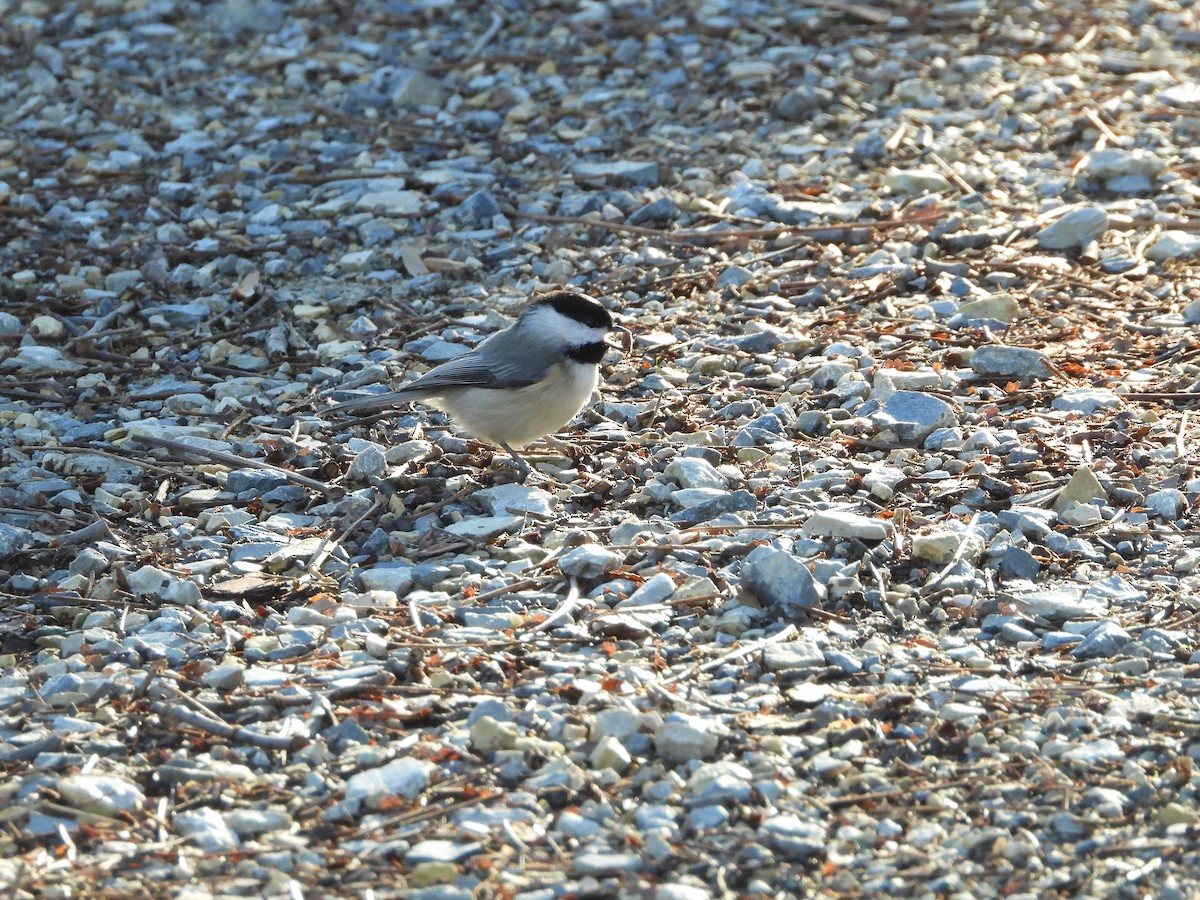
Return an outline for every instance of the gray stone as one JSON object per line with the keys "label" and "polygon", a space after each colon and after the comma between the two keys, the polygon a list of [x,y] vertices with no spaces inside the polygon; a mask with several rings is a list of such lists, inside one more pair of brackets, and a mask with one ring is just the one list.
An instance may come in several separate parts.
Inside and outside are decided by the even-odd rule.
{"label": "gray stone", "polygon": [[902,440],[910,442],[921,442],[936,429],[958,424],[958,416],[953,406],[940,398],[917,391],[901,390],[892,394],[871,418],[880,428],[890,429]]}
{"label": "gray stone", "polygon": [[630,224],[640,226],[659,226],[672,224],[678,219],[680,212],[678,205],[669,197],[661,197],[632,212],[628,218]]}
{"label": "gray stone", "polygon": [[360,570],[358,575],[360,587],[364,590],[380,590],[393,592],[399,596],[405,596],[413,586],[413,566],[408,563],[383,563],[372,568]]}
{"label": "gray stone", "polygon": [[909,169],[907,170],[894,170],[883,176],[884,184],[896,193],[910,195],[922,195],[928,193],[939,193],[950,190],[952,186],[946,176],[934,169]]}
{"label": "gray stone", "polygon": [[385,215],[400,217],[415,215],[421,211],[426,201],[425,195],[416,190],[385,189],[365,192],[353,203],[356,209],[366,211],[380,210]]}
{"label": "gray stone", "polygon": [[785,813],[764,818],[759,830],[768,844],[783,856],[794,861],[801,862],[824,854],[826,843],[826,829],[818,823],[802,819],[798,815]]}
{"label": "gray stone", "polygon": [[716,279],[715,287],[719,289],[730,287],[741,287],[754,278],[754,273],[742,266],[732,265],[723,269]]}
{"label": "gray stone", "polygon": [[451,217],[457,222],[470,228],[493,228],[493,217],[500,215],[502,211],[494,196],[486,189],[480,188],[465,199],[461,204],[450,211]]}
{"label": "gray stone", "polygon": [[753,510],[757,507],[757,499],[747,490],[738,490],[685,509],[670,516],[671,524],[687,527],[711,520],[725,514]]}
{"label": "gray stone", "polygon": [[412,866],[425,862],[458,863],[477,853],[482,849],[482,845],[476,842],[460,842],[438,839],[420,841],[415,844],[405,853],[404,858],[406,864]]}
{"label": "gray stone", "polygon": [[777,102],[774,109],[776,115],[783,119],[793,122],[807,122],[817,112],[833,103],[833,93],[827,89],[805,85],[788,90]]}
{"label": "gray stone", "polygon": [[719,741],[713,722],[702,718],[673,713],[662,723],[655,736],[655,747],[660,756],[668,763],[677,763],[709,758],[716,753]]}
{"label": "gray stone", "polygon": [[65,374],[78,372],[84,368],[82,364],[65,357],[59,348],[31,344],[18,347],[15,353],[10,353],[0,364],[0,368],[17,370],[30,375]]}
{"label": "gray stone", "polygon": [[587,181],[601,181],[616,185],[654,186],[658,184],[660,179],[660,167],[657,161],[640,161],[613,160],[602,162],[580,162],[571,167],[571,172],[577,179]]}
{"label": "gray stone", "polygon": [[1030,616],[1035,616],[1054,622],[1104,615],[1108,610],[1108,604],[1102,596],[1088,596],[1083,589],[1070,587],[1062,588],[1047,588],[1016,594],[1015,598],[1020,604],[1023,611]]}
{"label": "gray stone", "polygon": [[1034,556],[1027,550],[1020,547],[1010,546],[999,560],[999,573],[1003,577],[1034,580],[1040,571],[1040,564]]}
{"label": "gray stone", "polygon": [[422,106],[442,106],[449,95],[447,88],[438,80],[418,70],[412,69],[402,69],[393,76],[387,90],[392,104],[401,109],[415,109]]}
{"label": "gray stone", "polygon": [[762,656],[763,666],[772,671],[779,671],[823,667],[825,663],[825,654],[814,642],[803,640],[784,643],[776,643],[763,648]]}
{"label": "gray stone", "polygon": [[458,522],[445,526],[444,530],[451,535],[481,541],[490,541],[502,534],[518,530],[525,525],[526,519],[525,515],[497,515],[466,518]]}
{"label": "gray stone", "polygon": [[559,559],[559,567],[564,575],[587,579],[599,578],[623,564],[624,558],[621,554],[597,544],[584,544],[568,551]]}
{"label": "gray stone", "polygon": [[405,756],[378,767],[359,772],[349,778],[346,783],[346,800],[360,801],[369,809],[377,809],[390,798],[397,795],[413,801],[429,787],[435,766],[430,762]]}
{"label": "gray stone", "polygon": [[742,562],[741,569],[742,584],[766,604],[779,607],[782,612],[789,613],[810,609],[820,603],[824,596],[824,587],[816,582],[808,568],[793,553],[766,545],[761,545],[750,552]]}
{"label": "gray stone", "polygon": [[1145,498],[1145,507],[1155,515],[1167,521],[1173,521],[1179,519],[1187,507],[1187,497],[1182,491],[1172,488],[1152,492]]}
{"label": "gray stone", "polygon": [[236,849],[240,844],[240,840],[228,826],[218,811],[210,807],[202,807],[177,813],[174,819],[175,828],[188,838],[190,842],[207,853],[217,853]]}
{"label": "gray stone", "polygon": [[1039,247],[1054,250],[1082,247],[1100,238],[1108,228],[1109,220],[1107,211],[1097,206],[1087,206],[1074,209],[1062,215],[1037,233],[1036,238]]}
{"label": "gray stone", "polygon": [[596,878],[640,871],[645,866],[640,856],[634,853],[618,852],[601,847],[587,849],[575,855],[571,860],[569,866],[570,875],[578,877],[589,876]]}
{"label": "gray stone", "polygon": [[130,813],[138,811],[144,806],[146,798],[140,788],[132,782],[115,775],[93,774],[73,774],[59,780],[56,790],[70,806],[83,811],[111,817],[119,813]]}
{"label": "gray stone", "polygon": [[1016,378],[1049,378],[1054,374],[1049,358],[1042,352],[1034,349],[996,345],[988,345],[977,349],[971,356],[970,365],[973,371],[982,376]]}
{"label": "gray stone", "polygon": [[350,481],[367,483],[385,476],[388,470],[388,466],[383,448],[375,445],[370,445],[365,447],[356,454],[346,472],[346,479]]}
{"label": "gray stone", "polygon": [[548,515],[552,514],[558,502],[556,497],[548,491],[515,483],[508,483],[480,490],[471,495],[471,500],[479,504],[492,515],[531,512],[541,515]]}
{"label": "gray stone", "polygon": [[17,552],[31,545],[34,540],[34,533],[27,529],[0,522],[0,560],[5,559]]}
{"label": "gray stone", "polygon": [[1162,158],[1151,152],[1141,148],[1129,150],[1118,148],[1106,148],[1090,152],[1083,162],[1081,171],[1088,176],[1105,181],[1128,176],[1137,176],[1147,179],[1155,177],[1165,170],[1167,164]]}

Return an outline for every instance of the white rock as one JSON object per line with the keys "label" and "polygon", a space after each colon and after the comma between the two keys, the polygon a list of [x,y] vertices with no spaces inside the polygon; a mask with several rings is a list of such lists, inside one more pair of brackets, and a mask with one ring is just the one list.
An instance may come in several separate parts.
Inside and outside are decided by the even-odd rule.
{"label": "white rock", "polygon": [[883,176],[884,184],[897,193],[912,195],[919,195],[927,193],[940,193],[951,189],[951,184],[945,175],[934,169],[908,169],[906,170],[893,170]]}
{"label": "white rock", "polygon": [[718,736],[712,723],[698,717],[682,715],[674,715],[663,722],[655,736],[655,746],[660,756],[669,763],[687,762],[692,760],[709,758],[716,752],[718,744]]}
{"label": "white rock", "polygon": [[1105,180],[1133,175],[1151,178],[1156,176],[1166,169],[1166,163],[1162,158],[1151,152],[1141,148],[1129,150],[1118,148],[1105,148],[1089,153],[1083,162],[1082,171],[1095,178]]}
{"label": "white rock", "polygon": [[29,374],[61,374],[77,372],[83,369],[83,365],[65,357],[58,348],[35,345],[26,345],[18,348],[15,353],[9,353],[4,361],[0,363],[0,368],[17,370]]}
{"label": "white rock", "polygon": [[489,541],[505,533],[519,530],[524,524],[526,520],[525,516],[519,515],[499,515],[467,518],[449,525],[444,528],[447,533],[456,536],[482,541]]}
{"label": "white rock", "polygon": [[236,849],[240,844],[240,840],[227,824],[219,812],[211,807],[202,807],[177,813],[174,820],[175,827],[180,833],[188,837],[193,844],[206,852],[214,853]]}
{"label": "white rock", "polygon": [[367,569],[363,569],[358,572],[359,584],[363,590],[371,591],[375,590],[392,592],[399,596],[407,594],[413,583],[412,566],[408,564],[383,564]]}
{"label": "white rock", "polygon": [[144,806],[146,798],[141,789],[131,782],[114,775],[92,774],[76,774],[61,778],[56,787],[58,792],[68,804],[83,811],[110,816],[123,812],[136,812]]}
{"label": "white rock", "polygon": [[1145,252],[1145,258],[1155,262],[1164,262],[1171,259],[1189,259],[1200,254],[1200,235],[1177,230],[1169,230],[1162,233],[1157,239]]}
{"label": "white rock", "polygon": [[742,562],[740,571],[743,585],[764,603],[775,606],[785,613],[809,609],[820,603],[824,596],[824,587],[816,582],[808,568],[791,552],[767,545],[761,545],[750,552]]}
{"label": "white rock", "polygon": [[[915,559],[925,560],[936,564],[946,562],[957,552],[965,540],[961,529],[942,528],[926,533],[914,535],[912,539],[912,554]],[[983,538],[975,533],[966,537],[966,546],[963,550],[962,557],[971,560],[977,559],[984,549]]]}
{"label": "white rock", "polygon": [[1063,214],[1037,233],[1036,238],[1039,247],[1056,250],[1082,247],[1100,238],[1108,228],[1109,218],[1107,211],[1097,206],[1086,206],[1073,209]]}
{"label": "white rock", "polygon": [[370,809],[377,809],[391,797],[398,795],[410,800],[415,799],[429,787],[434,766],[427,761],[407,757],[395,760],[377,768],[359,772],[348,779],[346,785],[346,800],[361,801]]}
{"label": "white rock", "polygon": [[837,537],[853,537],[866,541],[877,541],[886,539],[891,532],[891,524],[884,521],[844,510],[831,509],[816,512],[806,520],[801,531],[808,536]]}
{"label": "white rock", "polygon": [[423,207],[426,198],[421,192],[409,190],[384,190],[366,192],[356,201],[355,206],[358,210],[372,211],[379,207],[385,215],[394,216],[406,216],[419,213]]}
{"label": "white rock", "polygon": [[226,691],[233,690],[242,685],[245,673],[245,666],[237,661],[227,661],[221,665],[213,668],[201,676],[201,682],[207,686]]}
{"label": "white rock", "polygon": [[551,515],[558,504],[557,498],[549,492],[542,489],[514,483],[508,483],[480,490],[471,495],[471,500],[482,505],[491,515],[514,514],[528,511],[544,515]]}
{"label": "white rock", "polygon": [[683,488],[712,488],[722,490],[728,488],[728,480],[717,469],[704,459],[693,457],[680,457],[669,463],[664,472],[665,477],[675,481]]}
{"label": "white rock", "polygon": [[360,482],[367,482],[386,476],[388,466],[384,450],[380,446],[370,445],[358,451],[347,470],[346,477],[349,481]]}
{"label": "white rock", "polygon": [[632,756],[619,740],[611,736],[604,736],[597,743],[595,747],[589,755],[589,760],[594,769],[610,769],[620,773],[624,772],[632,762]]}
{"label": "white rock", "polygon": [[488,715],[481,715],[472,725],[470,731],[470,740],[473,749],[481,753],[491,753],[498,750],[511,749],[516,743],[519,736],[518,726],[511,722],[502,722]]}
{"label": "white rock", "polygon": [[1187,496],[1181,491],[1173,488],[1155,491],[1145,498],[1145,507],[1157,516],[1165,520],[1174,521],[1180,517],[1187,506]]}
{"label": "white rock", "polygon": [[222,817],[228,827],[240,837],[248,837],[289,828],[294,820],[286,811],[275,809],[238,809],[224,813]]}
{"label": "white rock", "polygon": [[1071,412],[1078,412],[1084,415],[1090,415],[1101,409],[1119,408],[1125,402],[1114,392],[1106,389],[1098,388],[1068,388],[1050,403],[1053,409]]}
{"label": "white rock", "polygon": [[1107,493],[1089,466],[1081,465],[1075,472],[1054,501],[1054,509],[1061,513],[1069,504],[1088,504],[1094,501],[1107,501]]}
{"label": "white rock", "polygon": [[623,742],[638,731],[642,722],[642,715],[636,711],[616,707],[598,711],[595,716],[595,723],[592,729],[592,737],[598,740],[604,737],[609,736]]}
{"label": "white rock", "polygon": [[564,575],[588,579],[601,577],[624,563],[624,558],[621,554],[597,544],[583,544],[565,553],[559,560],[559,567]]}

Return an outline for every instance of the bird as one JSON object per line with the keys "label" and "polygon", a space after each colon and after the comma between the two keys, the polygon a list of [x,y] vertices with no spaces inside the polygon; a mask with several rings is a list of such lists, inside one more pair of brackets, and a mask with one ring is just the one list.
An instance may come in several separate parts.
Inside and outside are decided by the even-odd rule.
{"label": "bird", "polygon": [[611,313],[598,301],[583,294],[565,290],[556,290],[533,298],[513,325],[489,337],[468,353],[441,364],[396,390],[356,398],[328,407],[326,413],[357,413],[414,401],[442,410],[472,435],[504,449],[513,458],[522,481],[532,469],[517,451],[531,442],[561,429],[579,413],[599,386],[599,364],[611,345],[605,339],[615,327]]}

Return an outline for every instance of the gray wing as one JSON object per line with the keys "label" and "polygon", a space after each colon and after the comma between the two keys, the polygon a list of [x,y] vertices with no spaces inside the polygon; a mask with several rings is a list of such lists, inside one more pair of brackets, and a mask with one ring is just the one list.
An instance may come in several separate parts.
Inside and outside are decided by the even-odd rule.
{"label": "gray wing", "polygon": [[516,329],[511,329],[492,336],[471,352],[441,364],[395,391],[358,398],[327,408],[326,412],[345,412],[385,407],[394,404],[436,395],[447,388],[478,387],[498,389],[530,386],[540,381],[557,359]]}

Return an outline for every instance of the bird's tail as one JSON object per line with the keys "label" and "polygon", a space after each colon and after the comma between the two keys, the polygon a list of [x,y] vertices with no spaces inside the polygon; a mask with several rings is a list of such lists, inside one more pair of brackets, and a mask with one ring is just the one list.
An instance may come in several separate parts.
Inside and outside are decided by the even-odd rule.
{"label": "bird's tail", "polygon": [[355,414],[371,412],[414,400],[421,396],[420,392],[411,392],[400,390],[361,396],[326,407],[322,411],[322,413]]}

